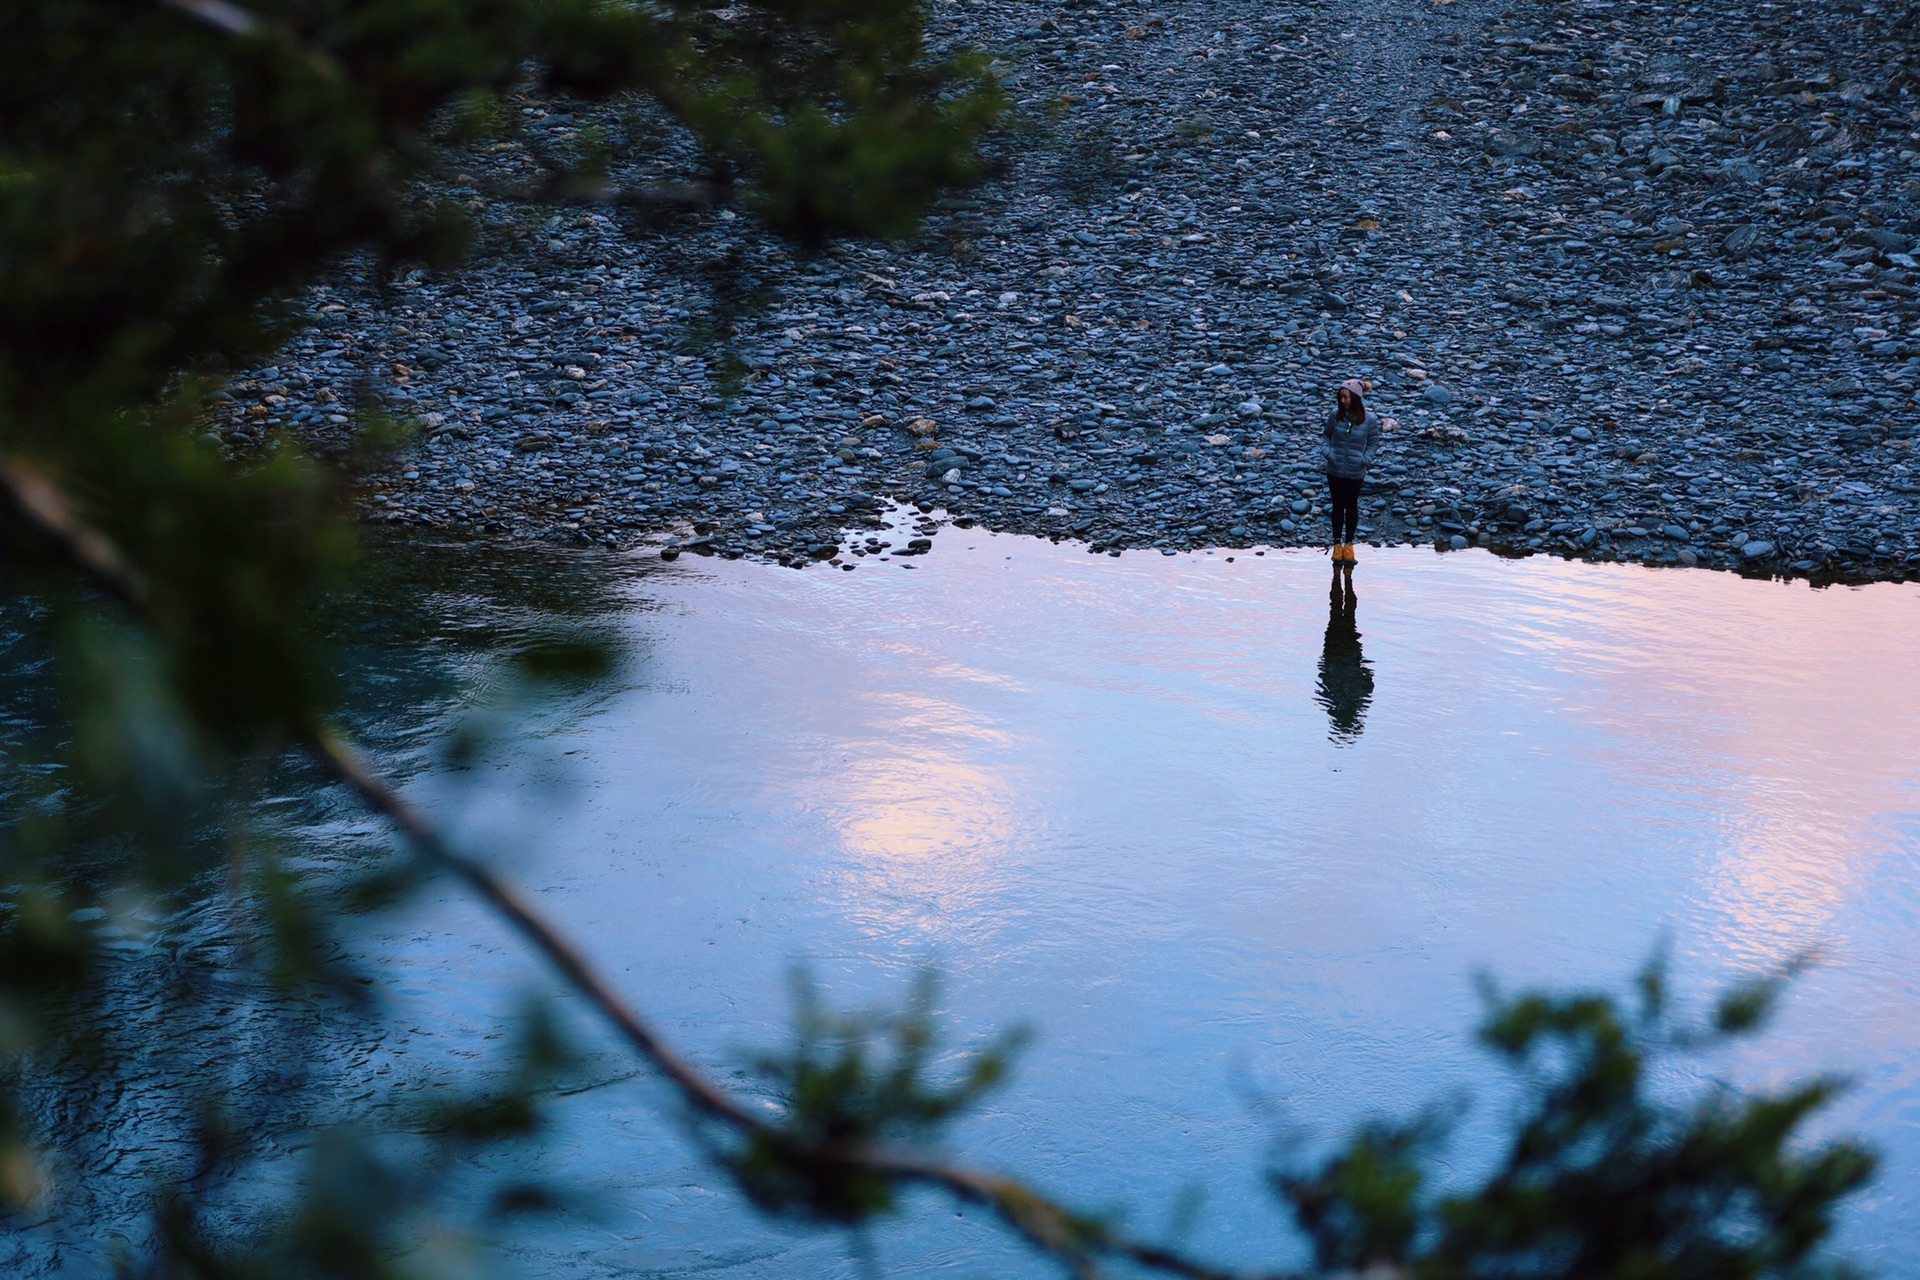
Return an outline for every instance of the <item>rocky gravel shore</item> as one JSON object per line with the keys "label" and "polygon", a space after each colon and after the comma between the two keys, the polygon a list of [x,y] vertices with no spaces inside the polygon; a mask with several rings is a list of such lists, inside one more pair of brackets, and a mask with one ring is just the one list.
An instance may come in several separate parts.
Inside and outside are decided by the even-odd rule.
{"label": "rocky gravel shore", "polygon": [[[335,280],[311,299],[319,320],[277,363],[234,383],[226,436],[241,450],[286,426],[327,450],[352,430],[344,407],[365,380],[424,426],[423,438],[367,480],[366,510],[388,521],[782,560],[912,554],[931,546],[932,518],[905,536],[842,540],[893,502],[1006,530],[1076,538],[1097,549],[1323,545],[1318,426],[1340,379],[1366,377],[1390,430],[1362,504],[1362,537],[1852,579],[1920,577],[1920,68],[1912,9],[1890,3],[1389,0],[1001,3],[943,0],[938,35],[993,50],[1025,115],[1048,128],[1010,144],[1007,175],[943,208],[914,245],[846,245],[808,259],[726,208],[646,216],[616,205],[527,209],[490,193],[527,162],[517,147],[474,157],[455,190],[502,246],[457,275]],[[614,176],[638,185],[699,173],[697,156],[637,144]],[[580,127],[568,103],[527,100],[527,135],[564,151]]]}

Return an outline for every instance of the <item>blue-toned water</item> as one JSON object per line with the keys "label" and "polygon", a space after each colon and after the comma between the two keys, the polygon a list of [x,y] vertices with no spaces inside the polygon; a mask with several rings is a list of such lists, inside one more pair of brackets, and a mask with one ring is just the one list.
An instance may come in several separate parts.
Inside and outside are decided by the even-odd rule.
{"label": "blue-toned water", "polygon": [[[1365,548],[1349,593],[1322,556],[1292,554],[1096,557],[1070,546],[949,528],[932,556],[795,572],[747,563],[684,560],[631,586],[640,657],[614,685],[469,771],[424,775],[413,788],[472,844],[494,851],[678,1044],[721,1076],[786,1029],[785,971],[804,961],[841,1005],[895,999],[920,965],[943,971],[948,1022],[961,1041],[1019,1022],[1037,1033],[1012,1084],[956,1135],[956,1156],[1022,1174],[1083,1206],[1134,1206],[1138,1228],[1154,1235],[1183,1187],[1206,1191],[1191,1247],[1230,1264],[1299,1262],[1260,1178],[1280,1131],[1309,1153],[1351,1120],[1469,1091],[1482,1099],[1448,1160],[1456,1177],[1472,1173],[1501,1100],[1472,1038],[1477,971],[1514,985],[1622,987],[1663,939],[1691,997],[1808,946],[1824,953],[1765,1038],[1697,1069],[1746,1085],[1842,1069],[1858,1079],[1824,1130],[1866,1135],[1886,1153],[1882,1178],[1849,1208],[1843,1250],[1886,1276],[1920,1273],[1920,802],[1920,592],[1908,585],[1826,590],[1705,573]],[[540,1172],[599,1190],[596,1205],[518,1240],[515,1264],[541,1276],[858,1274],[845,1239],[757,1223],[663,1122],[663,1092],[606,1051],[593,1066],[607,1083],[569,1098]],[[385,1050],[417,1069],[483,1059],[515,992],[546,981],[520,949],[450,890],[362,943],[399,976],[398,1030]],[[1044,1274],[976,1215],[930,1199],[871,1238],[880,1265],[896,1274]]]}
{"label": "blue-toned water", "polygon": [[[895,1002],[924,965],[944,973],[944,1023],[961,1045],[1016,1023],[1035,1032],[1011,1084],[953,1135],[954,1157],[1018,1174],[1081,1207],[1130,1210],[1135,1230],[1157,1238],[1189,1188],[1205,1192],[1185,1243],[1227,1265],[1281,1267],[1304,1260],[1262,1180],[1272,1160],[1311,1157],[1357,1118],[1475,1097],[1442,1174],[1471,1179],[1507,1096],[1472,1039],[1481,971],[1509,985],[1620,989],[1663,941],[1689,999],[1808,947],[1823,952],[1767,1035],[1727,1055],[1667,1069],[1660,1086],[1777,1084],[1836,1069],[1857,1079],[1820,1131],[1868,1137],[1886,1154],[1881,1178],[1848,1206],[1840,1250],[1887,1277],[1920,1270],[1920,655],[1920,589],[1823,589],[1716,574],[1369,548],[1348,582],[1309,553],[1121,557],[948,527],[932,555],[792,571],[728,560],[539,560],[412,551],[383,623],[351,634],[348,708],[359,732],[421,801],[530,888],[675,1043],[750,1098],[747,1055],[786,1039],[788,968],[803,962],[839,1006]],[[93,1110],[48,1111],[66,1168],[45,1220],[8,1225],[0,1260],[12,1274],[92,1278],[120,1238],[137,1241],[148,1190],[191,1169],[192,1090],[210,1083],[257,1120],[269,1179],[293,1176],[313,1126],[361,1114],[388,1123],[450,1083],[472,1088],[503,1067],[525,993],[552,989],[543,968],[451,884],[351,925],[350,950],[388,996],[384,1018],[319,1017],[237,991],[188,1024],[159,995],[178,958],[245,956],[214,870],[206,903],[158,923],[101,1010],[121,1038],[165,1049],[115,1077],[47,1085],[94,1096]],[[534,1176],[557,1182],[569,1208],[507,1234],[500,1273],[552,1278],[864,1276],[847,1238],[758,1220],[682,1138],[667,1095],[574,1009],[566,1022],[588,1056],[559,1098],[550,1142],[476,1160],[472,1180]],[[973,1212],[924,1197],[866,1241],[882,1274],[1052,1275]],[[501,654],[551,624],[625,633],[627,661],[608,682],[506,709]],[[316,884],[368,865],[388,836],[344,797],[294,773],[269,808],[302,844]],[[480,722],[495,736],[480,754],[447,764],[440,745]],[[251,1182],[216,1227],[245,1234]]]}

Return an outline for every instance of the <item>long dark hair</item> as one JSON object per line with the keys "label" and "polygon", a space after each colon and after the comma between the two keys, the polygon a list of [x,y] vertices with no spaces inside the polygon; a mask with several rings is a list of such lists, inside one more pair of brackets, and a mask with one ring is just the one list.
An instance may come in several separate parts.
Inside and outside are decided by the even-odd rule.
{"label": "long dark hair", "polygon": [[1354,422],[1363,422],[1366,417],[1366,410],[1362,393],[1351,389],[1344,384],[1336,390],[1336,403],[1342,390],[1350,397],[1350,405],[1346,412],[1347,420]]}

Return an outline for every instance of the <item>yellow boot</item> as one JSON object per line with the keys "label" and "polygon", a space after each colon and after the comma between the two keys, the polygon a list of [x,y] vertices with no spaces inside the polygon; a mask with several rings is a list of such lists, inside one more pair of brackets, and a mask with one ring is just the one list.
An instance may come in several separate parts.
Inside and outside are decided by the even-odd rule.
{"label": "yellow boot", "polygon": [[1356,550],[1356,544],[1352,543],[1348,543],[1345,547],[1345,556],[1344,558],[1347,563],[1354,563],[1357,561]]}

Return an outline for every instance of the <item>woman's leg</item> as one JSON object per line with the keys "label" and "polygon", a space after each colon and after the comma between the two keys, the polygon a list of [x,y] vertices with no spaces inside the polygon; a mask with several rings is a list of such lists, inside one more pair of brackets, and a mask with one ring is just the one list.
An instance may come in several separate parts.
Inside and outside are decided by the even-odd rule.
{"label": "woman's leg", "polygon": [[1334,542],[1339,543],[1351,543],[1357,535],[1358,513],[1358,498],[1362,483],[1358,480],[1330,476],[1329,484],[1334,530]]}

